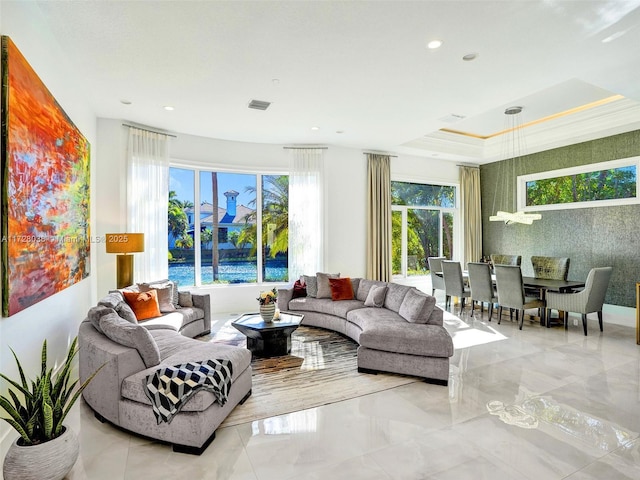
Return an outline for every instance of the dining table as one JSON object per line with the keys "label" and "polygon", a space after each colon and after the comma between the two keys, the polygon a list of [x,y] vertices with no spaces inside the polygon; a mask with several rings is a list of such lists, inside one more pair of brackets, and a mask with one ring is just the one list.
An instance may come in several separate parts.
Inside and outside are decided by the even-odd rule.
{"label": "dining table", "polygon": [[[526,276],[523,276],[523,286],[527,289],[537,289],[539,292],[539,297],[545,302],[547,290],[548,291],[563,293],[569,293],[575,290],[585,287],[585,281],[575,280],[566,280],[550,279]],[[554,318],[550,318],[545,321],[543,316],[541,314],[540,321],[543,326],[552,326]],[[463,278],[468,282],[468,271],[463,269]],[[495,274],[492,274],[491,277],[494,283],[496,279]],[[442,272],[436,272],[437,275],[442,276]],[[538,317],[532,316],[534,318]]]}
{"label": "dining table", "polygon": [[[539,292],[539,298],[546,303],[546,292],[549,291],[563,293],[569,293],[585,286],[585,281],[549,279],[534,277],[527,277],[523,276],[523,284],[526,289],[537,289]],[[559,317],[551,317],[541,316],[540,320],[541,325],[549,327],[554,325],[554,320],[558,320]],[[559,322],[555,322],[555,324],[560,324]]]}

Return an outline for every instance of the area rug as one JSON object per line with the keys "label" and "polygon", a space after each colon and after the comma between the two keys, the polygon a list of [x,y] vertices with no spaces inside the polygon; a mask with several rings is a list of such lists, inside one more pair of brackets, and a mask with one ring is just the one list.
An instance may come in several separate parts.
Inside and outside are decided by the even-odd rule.
{"label": "area rug", "polygon": [[[335,332],[313,327],[300,326],[292,335],[292,350],[290,355],[263,359],[257,358],[252,361],[253,375],[252,396],[242,405],[238,405],[221,426],[231,426],[297,411],[316,407],[373,393],[420,381],[420,378],[388,373],[371,374],[357,373],[357,344],[349,339]],[[229,322],[212,337],[206,339],[212,342],[246,346],[246,338],[234,329]]]}

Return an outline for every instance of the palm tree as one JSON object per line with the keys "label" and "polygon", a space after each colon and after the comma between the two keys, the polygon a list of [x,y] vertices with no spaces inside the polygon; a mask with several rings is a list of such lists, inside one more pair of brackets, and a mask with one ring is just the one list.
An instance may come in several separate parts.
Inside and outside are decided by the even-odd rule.
{"label": "palm tree", "polygon": [[168,212],[168,231],[177,239],[183,237],[187,234],[188,226],[188,219],[186,214],[184,211],[183,203],[178,199],[175,191],[169,191]]}
{"label": "palm tree", "polygon": [[[263,179],[262,202],[262,248],[266,249],[269,234],[273,236],[269,247],[269,255],[272,259],[279,253],[286,253],[288,249],[288,176],[282,175],[264,175]],[[245,217],[245,226],[240,234],[239,240],[244,243],[249,243],[253,244],[252,254],[257,253],[256,222],[257,215],[255,211]],[[256,187],[246,187],[244,191],[256,194]],[[248,205],[255,207],[257,202],[255,197]]]}

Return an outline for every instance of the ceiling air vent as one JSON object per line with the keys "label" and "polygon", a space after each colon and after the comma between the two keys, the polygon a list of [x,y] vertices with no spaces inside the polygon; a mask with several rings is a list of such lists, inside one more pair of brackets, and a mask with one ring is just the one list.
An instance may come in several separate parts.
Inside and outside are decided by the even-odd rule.
{"label": "ceiling air vent", "polygon": [[257,100],[253,99],[255,100],[251,100],[248,106],[250,108],[260,110],[265,110],[269,107],[271,103],[270,102]]}

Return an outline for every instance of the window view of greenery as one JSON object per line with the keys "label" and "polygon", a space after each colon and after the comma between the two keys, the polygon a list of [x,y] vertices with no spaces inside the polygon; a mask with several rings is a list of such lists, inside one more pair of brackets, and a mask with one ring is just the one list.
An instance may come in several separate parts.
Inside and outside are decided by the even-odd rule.
{"label": "window view of greenery", "polygon": [[178,281],[180,286],[195,285],[195,267],[193,229],[189,235],[189,221],[186,211],[194,207],[194,184],[195,172],[190,170],[170,168],[171,186],[180,191],[180,199],[176,190],[170,190],[169,194],[168,217],[169,249],[168,257],[169,265],[169,275],[170,279]]}
{"label": "window view of greenery", "polygon": [[[445,256],[450,259],[453,251],[453,242],[454,212],[456,204],[456,187],[439,185],[419,184],[404,182],[392,182],[392,274],[411,276],[428,274],[428,256]],[[403,271],[403,258],[406,258],[406,272]],[[406,249],[404,252],[402,239],[406,237]],[[403,212],[406,212],[406,221],[403,222]]]}
{"label": "window view of greenery", "polygon": [[636,165],[617,168],[583,173],[552,178],[535,180],[526,182],[526,206],[536,206],[583,202],[630,198],[636,198],[636,188],[637,176]]}
{"label": "window view of greenery", "polygon": [[[194,170],[170,168],[170,185],[168,219],[169,225],[169,278],[178,281],[180,285],[223,283],[245,283],[287,281],[288,275],[288,177],[280,175],[260,175],[205,171],[198,172],[200,194],[198,200],[194,198]],[[200,277],[196,280],[195,232],[199,232],[200,248]],[[262,198],[258,204],[258,183],[262,188]],[[195,201],[199,201],[199,218],[196,218]],[[262,231],[262,241],[257,241],[257,231]],[[263,267],[258,272],[259,256]],[[261,207],[260,213],[256,208],[259,203]]]}
{"label": "window view of greenery", "polygon": [[262,233],[263,281],[269,282],[284,281],[288,279],[287,273],[288,259],[288,176],[282,176],[264,175],[262,179],[263,200],[262,205]]}

